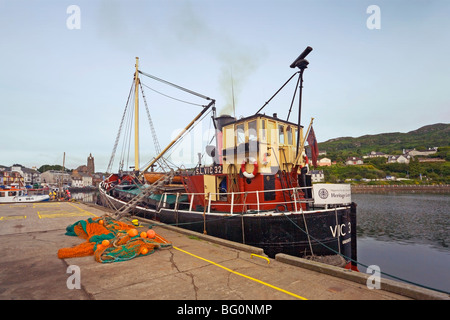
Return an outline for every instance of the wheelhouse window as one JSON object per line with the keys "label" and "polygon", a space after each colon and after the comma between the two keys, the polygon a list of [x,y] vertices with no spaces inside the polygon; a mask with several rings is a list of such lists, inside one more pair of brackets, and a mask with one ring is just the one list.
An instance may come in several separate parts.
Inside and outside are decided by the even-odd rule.
{"label": "wheelhouse window", "polygon": [[254,121],[250,121],[248,124],[248,136],[249,142],[253,141],[257,141],[257,123],[255,119]]}
{"label": "wheelhouse window", "polygon": [[240,143],[245,143],[245,126],[244,124],[240,124],[236,126],[236,131],[237,145],[242,144]]}
{"label": "wheelhouse window", "polygon": [[286,128],[287,142],[289,145],[293,145],[293,137],[292,130],[291,126],[289,126]]}
{"label": "wheelhouse window", "polygon": [[283,125],[279,125],[278,127],[279,135],[279,144],[285,144],[285,140],[284,127]]}
{"label": "wheelhouse window", "polygon": [[265,141],[266,139],[266,121],[262,119],[261,122],[261,139]]}

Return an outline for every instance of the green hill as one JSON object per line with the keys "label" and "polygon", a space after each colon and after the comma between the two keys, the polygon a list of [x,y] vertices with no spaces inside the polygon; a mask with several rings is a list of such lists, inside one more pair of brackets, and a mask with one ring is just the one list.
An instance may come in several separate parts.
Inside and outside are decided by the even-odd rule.
{"label": "green hill", "polygon": [[372,151],[376,151],[383,152],[387,154],[401,154],[404,149],[425,149],[429,147],[445,147],[450,146],[450,124],[438,123],[439,124],[428,125],[406,133],[397,132],[372,135],[365,135],[357,138],[349,137],[343,137],[332,139],[319,143],[319,151],[327,151],[327,156],[333,158],[341,157],[352,156],[362,156]]}
{"label": "green hill", "polygon": [[[398,178],[411,178],[406,183],[450,183],[450,124],[439,123],[432,125],[428,125],[406,133],[397,132],[363,136],[355,138],[351,137],[342,137],[319,143],[319,150],[328,152],[326,157],[338,163],[330,167],[321,167],[325,174],[326,182],[340,182],[348,179],[359,181],[367,179],[376,184],[384,184],[389,182],[377,180],[389,176],[394,176]],[[416,159],[411,160],[409,164],[397,163],[387,163],[385,158],[370,158],[364,159],[364,165],[348,166],[344,165],[345,160],[351,156],[363,157],[372,151],[376,151],[391,155],[402,154],[404,149],[424,150],[430,147],[438,147],[438,151],[429,157],[442,159],[446,161],[424,163]]]}

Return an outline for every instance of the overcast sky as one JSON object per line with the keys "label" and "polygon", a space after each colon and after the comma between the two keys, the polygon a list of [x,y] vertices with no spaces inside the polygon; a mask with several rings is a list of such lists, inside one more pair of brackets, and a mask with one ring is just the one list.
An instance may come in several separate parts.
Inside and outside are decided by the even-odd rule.
{"label": "overcast sky", "polygon": [[[295,71],[288,66],[308,45],[314,49],[307,58],[310,63],[304,74],[302,123],[305,127],[314,116],[314,129],[319,142],[338,137],[393,132],[407,132],[429,124],[450,122],[450,1],[400,0],[316,0],[312,1],[296,0],[194,0],[188,1],[158,0],[48,1],[0,0],[0,100],[2,139],[0,146],[0,164],[9,166],[16,162],[29,167],[61,163],[66,152],[66,166],[72,169],[85,163],[90,153],[95,157],[96,171],[106,171],[133,78],[136,57],[140,58],[140,70],[180,85],[215,99],[218,112],[223,111],[230,102],[232,73],[236,116],[248,116],[255,113]],[[144,87],[147,100],[161,147],[166,146],[176,131],[183,127],[200,111],[201,107],[178,103]],[[141,166],[150,159],[155,153],[146,113],[141,110]],[[263,110],[268,114],[276,113],[286,119],[295,85],[293,80],[283,93]],[[142,84],[190,102],[205,103],[197,98],[165,89],[142,75]],[[210,126],[208,117],[200,130],[206,141]],[[298,100],[290,119],[296,122]],[[369,5],[376,5],[380,12],[368,10]]]}

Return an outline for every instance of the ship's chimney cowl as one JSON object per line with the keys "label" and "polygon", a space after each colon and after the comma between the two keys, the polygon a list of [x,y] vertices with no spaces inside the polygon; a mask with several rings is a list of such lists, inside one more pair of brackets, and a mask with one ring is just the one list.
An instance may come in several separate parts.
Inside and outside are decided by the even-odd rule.
{"label": "ship's chimney cowl", "polygon": [[222,128],[230,123],[235,122],[236,120],[236,118],[229,115],[223,115],[215,118],[216,122],[217,128],[220,132],[222,132]]}

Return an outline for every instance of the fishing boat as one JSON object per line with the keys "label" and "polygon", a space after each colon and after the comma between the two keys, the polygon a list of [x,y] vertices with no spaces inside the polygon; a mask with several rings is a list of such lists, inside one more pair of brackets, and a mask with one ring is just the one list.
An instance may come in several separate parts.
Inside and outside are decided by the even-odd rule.
{"label": "fishing boat", "polygon": [[35,194],[28,194],[27,189],[23,188],[9,187],[11,188],[0,188],[0,203],[25,203],[38,202],[49,201],[49,195]]}
{"label": "fishing boat", "polygon": [[[311,184],[310,161],[306,151],[306,141],[310,145],[312,162],[317,160],[318,151],[311,119],[306,134],[300,120],[303,73],[309,62],[304,58],[313,49],[308,47],[290,66],[298,69],[282,87],[254,114],[238,119],[230,115],[216,115],[215,100],[138,70],[138,57],[131,92],[135,91],[134,114],[138,112],[138,89],[142,87],[139,76],[142,75],[203,98],[207,101],[200,112],[180,133],[175,139],[143,168],[139,166],[137,121],[135,127],[135,165],[133,171],[127,171],[120,167],[118,173],[111,173],[99,186],[102,203],[114,209],[118,218],[132,214],[217,237],[262,248],[268,257],[274,257],[278,252],[301,257],[310,256],[342,255],[347,261],[356,261],[356,205],[351,202],[350,185],[332,184]],[[215,143],[206,146],[205,150],[211,161],[209,165],[199,163],[195,168],[169,167],[165,155],[192,127],[200,118],[204,118],[208,112],[212,112],[211,120],[215,129]],[[294,98],[299,87],[299,114],[297,123],[281,118],[276,114],[267,115],[260,112],[297,74],[298,78]],[[158,140],[152,126],[152,134],[156,146]],[[116,138],[112,159],[119,139]],[[157,163],[161,170],[153,171]],[[141,91],[146,107],[145,94]]]}

